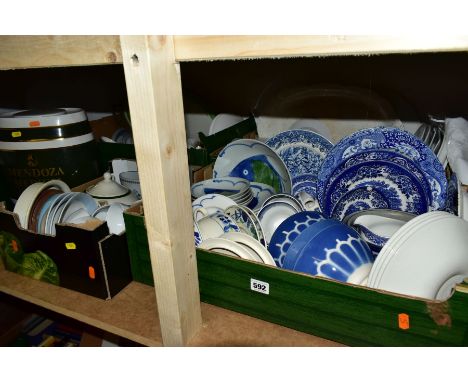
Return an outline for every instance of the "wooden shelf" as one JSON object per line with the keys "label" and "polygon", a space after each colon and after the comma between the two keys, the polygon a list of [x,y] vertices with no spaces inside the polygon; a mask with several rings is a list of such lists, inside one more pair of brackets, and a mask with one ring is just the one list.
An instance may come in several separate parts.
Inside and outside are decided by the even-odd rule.
{"label": "wooden shelf", "polygon": [[[162,346],[162,339],[155,297],[154,288],[137,282],[132,282],[114,298],[106,301],[29,278],[1,269],[0,274],[0,291],[7,294],[85,323],[106,331],[147,346]],[[202,302],[201,306],[203,322],[202,327],[198,334],[189,342],[188,346],[342,346],[340,344],[257,319],[211,305]]]}
{"label": "wooden shelf", "polygon": [[[316,56],[427,52],[436,51],[468,51],[468,36],[438,36],[346,36],[325,35],[321,36],[174,36],[174,52],[176,62],[221,59],[241,59],[254,58]],[[123,60],[119,36],[2,36],[0,40],[0,69],[8,69],[115,64],[122,64]]]}
{"label": "wooden shelf", "polygon": [[135,282],[130,284],[113,299],[107,301],[103,300],[22,276],[2,269],[0,273],[0,291],[15,297],[77,320],[144,345],[151,346],[161,346],[162,340],[154,293],[154,289]]}

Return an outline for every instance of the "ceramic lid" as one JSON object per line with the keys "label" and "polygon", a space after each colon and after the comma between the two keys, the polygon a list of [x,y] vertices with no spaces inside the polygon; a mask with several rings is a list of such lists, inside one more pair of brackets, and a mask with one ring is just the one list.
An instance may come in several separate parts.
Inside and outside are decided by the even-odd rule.
{"label": "ceramic lid", "polygon": [[96,198],[113,198],[122,197],[132,192],[127,188],[119,184],[113,180],[111,174],[107,171],[103,176],[104,179],[96,184],[87,188],[86,193],[87,193]]}

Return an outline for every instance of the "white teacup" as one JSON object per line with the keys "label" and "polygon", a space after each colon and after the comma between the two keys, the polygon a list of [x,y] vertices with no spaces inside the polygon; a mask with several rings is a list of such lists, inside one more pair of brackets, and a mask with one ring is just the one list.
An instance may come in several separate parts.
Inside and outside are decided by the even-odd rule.
{"label": "white teacup", "polygon": [[194,231],[199,233],[202,240],[219,237],[227,232],[240,232],[240,229],[234,221],[228,216],[222,213],[215,213],[214,215],[206,216],[195,222]]}

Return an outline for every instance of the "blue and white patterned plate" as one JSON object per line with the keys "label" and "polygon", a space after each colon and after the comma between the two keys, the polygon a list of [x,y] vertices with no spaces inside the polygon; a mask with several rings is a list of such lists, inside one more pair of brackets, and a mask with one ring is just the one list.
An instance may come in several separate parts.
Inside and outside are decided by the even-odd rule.
{"label": "blue and white patterned plate", "polygon": [[267,140],[266,144],[270,147],[281,157],[293,179],[292,180],[293,186],[301,181],[294,178],[305,175],[317,176],[322,163],[327,154],[333,146],[332,143],[320,135],[310,130],[289,130],[280,133]]}
{"label": "blue and white patterned plate", "polygon": [[315,198],[317,197],[317,175],[308,174],[299,176],[293,178],[293,182],[292,195],[297,198],[300,192],[305,192],[312,197]]}
{"label": "blue and white patterned plate", "polygon": [[389,209],[389,204],[384,195],[370,187],[363,187],[354,189],[348,192],[340,199],[336,203],[333,210],[330,214],[332,218],[342,220],[346,217],[355,212],[372,209]]}
{"label": "blue and white patterned plate", "polygon": [[278,267],[282,267],[284,258],[290,246],[300,233],[308,227],[316,222],[324,219],[323,215],[314,211],[304,211],[295,214],[283,221],[278,227],[273,234],[269,244],[268,249]]}
{"label": "blue and white patterned plate", "polygon": [[430,206],[433,206],[434,202],[432,199],[432,195],[431,188],[424,173],[422,171],[412,160],[400,154],[390,150],[371,150],[369,151],[356,154],[344,161],[338,166],[336,168],[330,176],[327,184],[320,183],[320,187],[316,190],[319,203],[324,203],[325,196],[328,192],[329,185],[333,183],[337,177],[341,175],[345,171],[354,166],[364,163],[372,163],[376,161],[382,161],[388,163],[393,163],[406,169],[416,177],[425,191],[425,194],[429,196],[430,200]]}
{"label": "blue and white patterned plate", "polygon": [[286,166],[281,158],[269,147],[265,144],[259,141],[251,139],[240,139],[232,142],[225,147],[219,154],[215,162],[213,172],[213,178],[229,176],[243,178],[252,182],[268,184],[277,192],[290,193],[292,188],[291,177]]}
{"label": "blue and white patterned plate", "polygon": [[373,128],[360,130],[341,140],[332,148],[323,162],[318,175],[317,191],[319,195],[322,191],[337,167],[342,163],[353,156],[363,152],[381,150],[381,149],[394,151],[412,160],[422,171],[425,175],[430,186],[431,194],[431,210],[444,209],[447,195],[447,182],[442,164],[440,162],[431,149],[427,146],[419,139],[407,131],[396,128],[386,127]]}
{"label": "blue and white patterned plate", "polygon": [[[366,188],[377,191],[382,195],[388,204],[387,208],[404,211],[417,214],[428,212],[429,200],[422,185],[416,177],[407,169],[393,163],[382,161],[375,161],[373,162],[363,162],[347,169],[336,178],[329,187],[324,200],[322,209],[324,216],[344,217],[343,212],[336,213],[336,206],[339,200],[342,206],[347,205],[347,201],[342,198],[351,191],[358,188]],[[353,203],[359,201],[353,199]]]}

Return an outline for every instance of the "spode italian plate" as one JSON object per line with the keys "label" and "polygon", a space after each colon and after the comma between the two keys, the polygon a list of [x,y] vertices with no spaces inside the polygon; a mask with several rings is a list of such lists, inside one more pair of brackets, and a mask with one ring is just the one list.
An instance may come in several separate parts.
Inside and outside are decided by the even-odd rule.
{"label": "spode italian plate", "polygon": [[330,217],[335,219],[342,220],[346,218],[347,216],[356,212],[371,209],[389,209],[389,204],[384,195],[370,187],[360,187],[352,190],[346,193],[342,198],[338,200],[330,214]]}
{"label": "spode italian plate", "polygon": [[353,156],[359,153],[367,151],[384,149],[394,151],[410,159],[419,166],[426,176],[431,188],[433,204],[431,209],[444,209],[447,192],[447,182],[442,164],[440,162],[431,149],[419,139],[410,133],[401,129],[389,127],[379,127],[360,130],[342,139],[331,149],[323,162],[318,175],[318,188],[323,190],[323,182],[328,180],[337,167],[344,161]]}
{"label": "spode italian plate", "polygon": [[317,188],[317,199],[322,202],[325,195],[328,191],[329,185],[346,170],[356,165],[368,162],[382,161],[395,164],[406,169],[416,177],[425,191],[425,193],[430,199],[430,209],[434,209],[444,201],[441,198],[440,191],[437,187],[432,188],[428,181],[424,172],[411,159],[407,158],[400,154],[389,150],[371,150],[371,151],[359,153],[352,156],[337,166],[328,179],[329,180],[321,179]]}
{"label": "spode italian plate", "polygon": [[387,202],[390,209],[400,210],[417,214],[421,214],[428,211],[428,199],[423,188],[416,177],[410,172],[404,168],[389,162],[378,161],[372,162],[365,162],[351,167],[345,171],[331,184],[321,207],[325,216],[330,216],[338,201],[348,192],[354,189],[367,187],[371,190],[376,190],[383,196]]}

